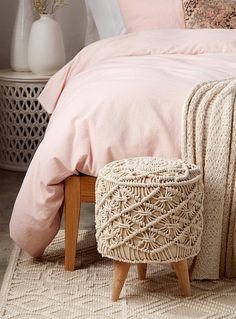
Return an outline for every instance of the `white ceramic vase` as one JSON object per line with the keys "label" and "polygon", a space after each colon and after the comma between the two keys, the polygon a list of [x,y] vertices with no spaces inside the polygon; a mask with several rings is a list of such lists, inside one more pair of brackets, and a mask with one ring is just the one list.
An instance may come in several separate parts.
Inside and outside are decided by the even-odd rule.
{"label": "white ceramic vase", "polygon": [[29,36],[32,24],[35,19],[35,16],[32,9],[32,0],[19,0],[17,13],[14,26],[11,45],[11,55],[10,60],[11,68],[15,71],[29,71],[28,58],[28,46]]}
{"label": "white ceramic vase", "polygon": [[39,20],[35,21],[32,26],[30,34],[28,50],[28,59],[30,68],[33,73],[40,75],[51,75],[61,68],[65,63],[65,50],[63,40],[62,32],[59,23],[50,15],[41,15]]}

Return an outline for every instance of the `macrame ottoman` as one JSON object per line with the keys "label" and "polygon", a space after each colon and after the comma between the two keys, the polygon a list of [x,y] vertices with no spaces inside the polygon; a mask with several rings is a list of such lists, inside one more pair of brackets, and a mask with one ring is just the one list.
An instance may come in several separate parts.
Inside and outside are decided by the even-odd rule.
{"label": "macrame ottoman", "polygon": [[170,263],[175,271],[181,288],[183,296],[191,296],[187,259],[196,255],[200,250],[200,245],[203,226],[202,212],[203,208],[203,187],[199,169],[193,165],[187,164],[179,160],[171,160],[149,157],[141,157],[122,160],[112,162],[105,166],[99,173],[96,184],[96,208],[95,212],[96,228],[96,235],[98,250],[103,256],[115,260],[112,294],[112,300],[116,301],[119,297],[131,264],[137,264],[139,279],[146,279],[146,263]]}

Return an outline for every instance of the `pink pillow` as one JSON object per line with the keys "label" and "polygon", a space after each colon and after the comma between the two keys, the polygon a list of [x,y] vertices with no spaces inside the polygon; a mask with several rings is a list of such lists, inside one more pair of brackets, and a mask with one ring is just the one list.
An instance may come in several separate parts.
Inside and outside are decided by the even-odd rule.
{"label": "pink pillow", "polygon": [[128,32],[146,31],[147,30],[167,28],[185,28],[183,7],[182,0],[119,0],[120,7],[123,18]]}

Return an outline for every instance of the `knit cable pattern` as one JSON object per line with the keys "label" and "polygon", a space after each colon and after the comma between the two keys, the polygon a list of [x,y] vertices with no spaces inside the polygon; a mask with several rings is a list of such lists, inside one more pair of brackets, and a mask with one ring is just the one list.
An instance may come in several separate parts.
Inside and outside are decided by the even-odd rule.
{"label": "knit cable pattern", "polygon": [[236,194],[235,189],[236,183],[235,179],[236,167],[236,79],[229,79],[225,80],[209,82],[201,84],[194,88],[185,104],[183,124],[182,149],[182,156],[184,160],[189,161],[198,165],[202,173],[204,185],[204,227],[201,252],[196,258],[192,274],[192,278],[197,279],[217,279],[222,276],[236,276],[236,261],[235,257],[236,245],[236,234],[235,230],[236,220]]}

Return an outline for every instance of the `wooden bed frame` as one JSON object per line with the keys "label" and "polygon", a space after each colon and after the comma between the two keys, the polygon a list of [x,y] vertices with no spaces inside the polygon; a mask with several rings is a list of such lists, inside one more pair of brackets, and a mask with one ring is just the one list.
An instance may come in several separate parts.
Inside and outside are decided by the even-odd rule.
{"label": "wooden bed frame", "polygon": [[91,203],[95,203],[95,186],[96,178],[86,175],[80,174],[77,176],[72,176],[68,177],[65,181],[65,244],[65,271],[74,271],[75,267],[76,251],[78,231],[80,214],[80,208],[82,202]]}

